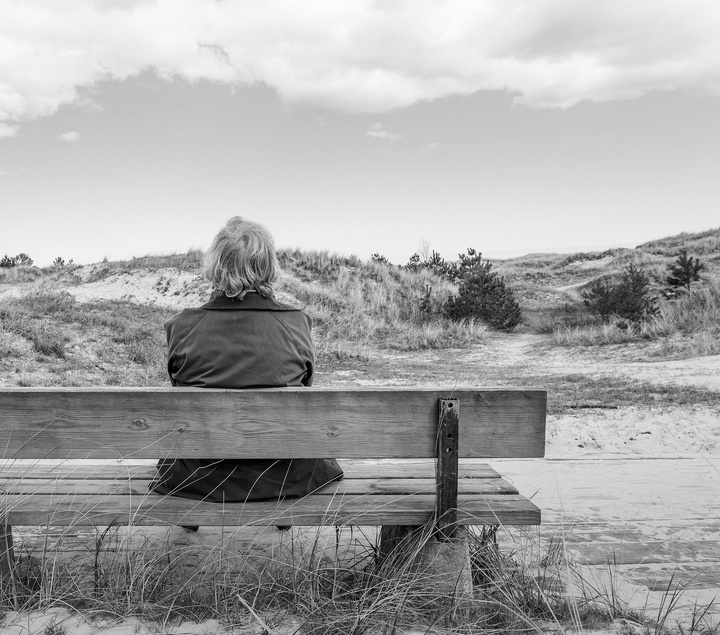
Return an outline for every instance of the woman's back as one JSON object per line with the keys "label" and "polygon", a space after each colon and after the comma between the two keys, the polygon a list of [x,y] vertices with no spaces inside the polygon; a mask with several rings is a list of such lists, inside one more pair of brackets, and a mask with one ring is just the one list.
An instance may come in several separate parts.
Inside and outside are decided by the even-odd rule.
{"label": "woman's back", "polygon": [[[214,240],[206,259],[206,275],[217,291],[209,302],[200,308],[183,310],[165,323],[168,346],[168,373],[174,386],[239,389],[257,387],[311,386],[314,370],[314,350],[311,337],[311,319],[301,310],[279,303],[272,298],[272,289],[279,272],[272,236],[263,226],[235,216],[230,219]],[[158,479],[150,488],[160,493],[220,502],[233,502],[303,496],[342,476],[342,471],[334,459],[315,459],[239,460],[222,458],[223,448],[218,448],[218,458],[166,460],[158,463]]]}
{"label": "woman's back", "polygon": [[168,346],[168,371],[173,385],[226,388],[237,388],[311,385],[314,371],[314,352],[311,337],[311,319],[303,312],[256,293],[248,293],[242,301],[219,294],[201,308],[185,310],[169,319],[165,324]]}

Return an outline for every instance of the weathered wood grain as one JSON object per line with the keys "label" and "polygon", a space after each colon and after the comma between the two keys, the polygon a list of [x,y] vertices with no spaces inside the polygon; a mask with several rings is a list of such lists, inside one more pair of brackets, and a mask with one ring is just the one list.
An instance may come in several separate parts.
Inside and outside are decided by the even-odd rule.
{"label": "weathered wood grain", "polygon": [[[40,478],[62,478],[69,477],[80,478],[113,479],[132,476],[152,478],[155,473],[155,462],[146,462],[142,464],[109,461],[99,464],[83,464],[75,462],[33,461],[0,461],[0,478],[5,477],[29,479]],[[433,479],[435,475],[435,461],[431,459],[339,459],[339,463],[344,471],[347,478],[374,478]],[[500,474],[483,461],[476,459],[459,460],[459,478],[500,478]]]}
{"label": "weathered wood grain", "polygon": [[[345,497],[341,496],[311,497],[280,502],[255,502],[248,505],[207,503],[174,497],[144,496],[112,496],[80,495],[66,498],[39,494],[32,496],[2,496],[7,522],[12,525],[109,525],[114,523],[144,525],[185,524],[237,526],[242,525],[261,526],[279,524],[306,526],[329,525],[385,525],[392,524],[421,525],[435,517],[435,495],[379,496],[374,495]],[[534,525],[540,523],[540,510],[524,497],[515,495],[470,495],[459,502],[458,519],[459,524],[493,524]],[[321,507],[318,503],[320,498],[326,503]]]}
{"label": "weathered wood grain", "polygon": [[176,388],[61,388],[4,388],[0,390],[0,444],[4,458],[163,458],[169,456],[213,458],[279,458],[328,456],[349,458],[434,457],[438,398],[458,397],[462,408],[460,457],[541,457],[544,453],[546,391],[531,389],[460,389],[374,388],[343,389],[297,388],[238,390]]}

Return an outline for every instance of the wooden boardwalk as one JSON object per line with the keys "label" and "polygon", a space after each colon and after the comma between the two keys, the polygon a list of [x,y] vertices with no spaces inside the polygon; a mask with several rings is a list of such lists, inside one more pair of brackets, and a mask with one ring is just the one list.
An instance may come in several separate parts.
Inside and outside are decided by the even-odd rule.
{"label": "wooden boardwalk", "polygon": [[678,457],[622,457],[528,460],[495,460],[490,463],[543,510],[543,524],[535,534],[545,546],[560,544],[567,557],[598,585],[607,588],[612,582],[621,586],[624,599],[633,607],[647,609],[657,605],[669,589],[683,589],[683,600],[677,614],[691,610],[694,603],[705,604],[716,601],[711,613],[717,623],[720,612],[720,458],[694,455]]}

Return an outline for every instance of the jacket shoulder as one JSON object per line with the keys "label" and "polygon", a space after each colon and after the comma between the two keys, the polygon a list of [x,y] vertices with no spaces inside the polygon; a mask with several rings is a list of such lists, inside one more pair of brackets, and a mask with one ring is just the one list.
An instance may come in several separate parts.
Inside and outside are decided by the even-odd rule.
{"label": "jacket shoulder", "polygon": [[168,336],[172,333],[176,334],[181,337],[192,329],[208,313],[202,309],[196,308],[190,308],[173,315],[164,322],[163,326]]}

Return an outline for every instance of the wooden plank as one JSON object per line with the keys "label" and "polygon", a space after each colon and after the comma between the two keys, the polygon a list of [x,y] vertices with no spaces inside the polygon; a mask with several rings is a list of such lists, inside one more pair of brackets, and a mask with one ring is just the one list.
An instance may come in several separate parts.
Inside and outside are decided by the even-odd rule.
{"label": "wooden plank", "polygon": [[170,456],[216,458],[222,448],[221,458],[282,458],[326,456],[349,458],[434,457],[438,398],[459,398],[463,409],[461,457],[539,457],[544,455],[546,396],[545,390],[525,389],[292,388],[240,390],[173,388],[4,388],[0,390],[0,447],[4,449],[4,458],[162,458]]}
{"label": "wooden plank", "polygon": [[[126,478],[120,477],[116,479],[100,478],[88,478],[52,478],[24,479],[0,478],[0,490],[16,495],[53,494],[57,496],[104,494],[140,495],[146,493],[152,478]],[[434,494],[436,490],[436,483],[434,479],[411,479],[387,478],[365,479],[346,478],[341,481],[328,484],[312,496],[382,494]],[[478,479],[464,479],[460,481],[459,490],[460,494],[518,494],[517,489],[502,478]]]}
{"label": "wooden plank", "polygon": [[449,540],[454,538],[457,524],[458,484],[458,473],[459,399],[439,399],[439,418],[436,441],[437,447],[437,465],[436,530],[438,538],[442,540]]}
{"label": "wooden plank", "polygon": [[[422,525],[435,516],[435,495],[323,497],[324,506],[317,505],[320,497],[314,496],[282,502],[263,502],[223,505],[173,497],[143,496],[100,497],[92,495],[63,498],[40,494],[32,496],[3,496],[8,522],[13,525],[109,525],[115,523],[145,525],[186,524],[235,526],[240,525],[267,525],[280,524],[306,526],[329,525],[384,525],[389,524]],[[459,502],[458,519],[459,524],[488,524],[533,525],[540,523],[540,510],[524,497],[515,495],[479,495],[466,497]]]}
{"label": "wooden plank", "polygon": [[[155,473],[155,462],[146,462],[142,464],[134,464],[114,461],[98,464],[82,464],[66,461],[59,463],[52,461],[0,461],[0,478],[8,477],[29,479],[40,478],[76,478],[115,479],[121,477],[141,477],[152,478]],[[348,478],[395,478],[410,479],[414,478],[433,479],[435,475],[435,459],[338,459],[339,463]],[[477,459],[460,459],[459,464],[459,478],[500,478],[500,474],[487,464]]]}
{"label": "wooden plank", "polygon": [[[436,471],[436,464],[434,459],[378,459],[356,460],[344,460],[340,459],[339,462],[346,474],[356,478],[372,478],[381,475],[385,478],[434,478]],[[486,463],[476,459],[459,459],[459,478],[500,478],[500,474]]]}

